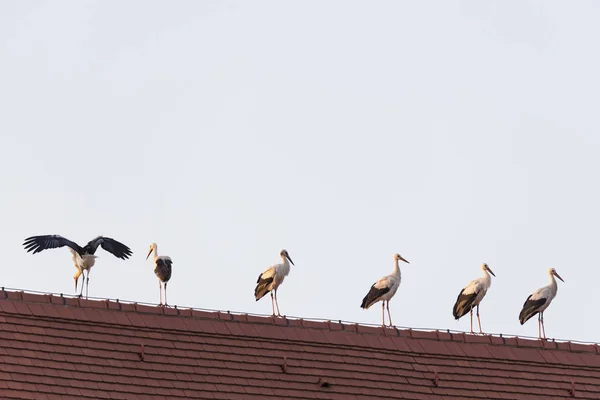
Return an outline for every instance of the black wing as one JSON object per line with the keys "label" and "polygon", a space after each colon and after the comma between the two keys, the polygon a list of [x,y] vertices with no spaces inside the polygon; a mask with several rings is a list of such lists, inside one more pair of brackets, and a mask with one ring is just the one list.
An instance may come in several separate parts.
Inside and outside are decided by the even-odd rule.
{"label": "black wing", "polygon": [[376,283],[374,284],[373,284],[370,290],[366,296],[364,297],[362,302],[361,307],[367,309],[374,303],[383,295],[388,292],[389,292],[390,288],[389,287],[377,288],[375,287]]}
{"label": "black wing", "polygon": [[471,311],[471,306],[472,308],[473,303],[477,296],[477,293],[463,294],[464,289],[462,289],[457,298],[457,300],[453,308],[453,317],[457,320]]}
{"label": "black wing", "polygon": [[90,241],[84,248],[84,251],[88,254],[94,254],[99,245],[106,251],[121,259],[127,259],[133,254],[129,247],[111,238],[100,236]]}
{"label": "black wing", "polygon": [[65,246],[69,247],[81,255],[83,255],[84,251],[78,244],[67,239],[59,235],[42,235],[38,236],[33,236],[26,239],[23,245],[28,252],[34,252],[31,254],[35,254],[47,249],[59,248]]}
{"label": "black wing", "polygon": [[273,282],[274,278],[274,274],[266,278],[261,278],[264,274],[264,272],[258,276],[257,283],[257,285],[255,289],[255,300],[257,301],[259,300],[269,292],[268,286]]}
{"label": "black wing", "polygon": [[520,323],[522,325],[528,320],[539,312],[539,308],[545,304],[548,298],[542,298],[535,300],[531,300],[532,295],[530,295],[525,302],[519,316]]}
{"label": "black wing", "polygon": [[172,273],[172,260],[161,258],[157,258],[156,261],[156,265],[154,271],[157,277],[163,282],[167,282],[170,280]]}

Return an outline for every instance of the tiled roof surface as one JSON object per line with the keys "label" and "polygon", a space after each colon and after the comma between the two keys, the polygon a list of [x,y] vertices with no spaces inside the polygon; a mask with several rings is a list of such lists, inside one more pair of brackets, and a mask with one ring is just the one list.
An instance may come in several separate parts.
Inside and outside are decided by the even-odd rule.
{"label": "tiled roof surface", "polygon": [[34,295],[22,292],[0,291],[0,399],[11,399],[359,399],[600,399],[600,351],[598,346],[485,336],[375,328],[358,325],[196,311],[188,309],[162,308],[106,301],[81,300],[48,295]]}

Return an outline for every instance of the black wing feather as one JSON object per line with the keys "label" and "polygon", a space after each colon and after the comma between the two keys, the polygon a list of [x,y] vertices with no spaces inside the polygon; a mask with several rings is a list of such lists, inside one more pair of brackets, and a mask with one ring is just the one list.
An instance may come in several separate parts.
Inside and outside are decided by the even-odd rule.
{"label": "black wing feather", "polygon": [[383,295],[390,291],[390,287],[378,288],[375,287],[376,282],[375,284],[373,284],[370,290],[367,295],[363,298],[361,305],[361,308],[363,308],[367,309],[374,303]]}
{"label": "black wing feather", "polygon": [[111,238],[107,237],[100,236],[88,242],[84,249],[88,254],[94,254],[99,245],[106,251],[121,259],[128,259],[132,254],[131,249],[127,246]]}
{"label": "black wing feather", "polygon": [[457,300],[453,308],[453,317],[457,320],[471,311],[472,306],[477,296],[477,293],[473,293],[465,295],[463,293],[465,289],[462,289],[457,298]]}
{"label": "black wing feather", "polygon": [[519,316],[520,323],[522,325],[528,320],[539,312],[539,308],[545,304],[547,300],[546,298],[542,298],[537,300],[530,300],[532,296],[531,294],[525,302]]}
{"label": "black wing feather", "polygon": [[47,249],[52,249],[61,247],[66,246],[72,249],[81,255],[83,255],[84,251],[78,244],[63,237],[59,235],[41,235],[37,236],[33,236],[28,238],[24,241],[23,245],[28,252],[32,252],[33,255]]}
{"label": "black wing feather", "polygon": [[172,271],[172,262],[170,259],[166,259],[158,258],[156,261],[156,265],[154,271],[157,277],[163,282],[167,282],[171,279]]}
{"label": "black wing feather", "polygon": [[274,278],[273,274],[269,277],[264,279],[262,277],[264,273],[261,273],[258,277],[254,295],[255,295],[255,300],[257,301],[259,300],[271,291],[266,288],[273,282]]}

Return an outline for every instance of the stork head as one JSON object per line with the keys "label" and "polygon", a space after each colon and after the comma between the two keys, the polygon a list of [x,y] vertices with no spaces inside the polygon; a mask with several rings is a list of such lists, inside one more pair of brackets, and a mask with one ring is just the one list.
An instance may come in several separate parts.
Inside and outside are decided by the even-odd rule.
{"label": "stork head", "polygon": [[495,277],[495,275],[492,270],[491,270],[487,264],[488,263],[483,263],[481,267],[482,271],[486,272],[486,271],[488,272]]}
{"label": "stork head", "polygon": [[155,243],[151,243],[150,246],[149,251],[147,255],[146,260],[148,259],[151,253],[157,249],[157,244]]}
{"label": "stork head", "polygon": [[408,261],[403,258],[400,254],[396,253],[394,256],[394,260],[397,261],[401,260],[402,261],[407,262],[405,263],[409,263]]}
{"label": "stork head", "polygon": [[550,268],[549,271],[550,276],[555,276],[563,282],[564,282],[564,281],[556,271],[554,268]]}
{"label": "stork head", "polygon": [[281,249],[280,255],[284,260],[287,259],[292,265],[296,265],[294,263],[290,257],[288,252],[286,251],[288,250],[283,249],[282,251]]}

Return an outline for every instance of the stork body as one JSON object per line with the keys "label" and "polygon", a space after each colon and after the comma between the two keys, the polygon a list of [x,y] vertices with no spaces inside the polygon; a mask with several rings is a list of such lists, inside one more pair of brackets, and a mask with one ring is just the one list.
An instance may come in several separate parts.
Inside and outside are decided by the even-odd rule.
{"label": "stork body", "polygon": [[[26,250],[35,254],[47,249],[59,248],[67,246],[72,254],[74,265],[77,270],[74,276],[76,292],[79,278],[82,275],[81,291],[79,297],[83,296],[83,281],[85,278],[87,299],[89,292],[89,274],[95,263],[97,257],[95,253],[99,246],[116,257],[124,260],[129,258],[133,254],[129,247],[111,238],[99,236],[88,242],[83,248],[74,242],[59,235],[43,235],[28,237],[23,244]],[[87,271],[87,275],[83,273]]]}
{"label": "stork body", "polygon": [[[154,267],[154,272],[157,277],[159,281],[160,302],[159,305],[162,306],[162,305],[167,306],[167,282],[171,279],[172,271],[172,261],[170,257],[166,256],[158,256],[157,251],[157,244],[152,242],[146,259],[154,252],[153,257]],[[163,285],[164,287],[164,305],[163,302]]]}
{"label": "stork body", "polygon": [[382,325],[385,326],[385,307],[387,303],[387,308],[389,320],[389,326],[392,326],[392,321],[389,306],[389,302],[396,293],[401,282],[401,274],[399,264],[399,260],[409,263],[408,261],[403,258],[398,254],[394,254],[394,268],[392,273],[380,279],[371,286],[370,290],[363,299],[360,308],[367,309],[375,303],[382,300]]}
{"label": "stork body", "polygon": [[462,289],[458,296],[455,304],[453,308],[453,315],[457,321],[459,319],[468,313],[470,313],[470,332],[473,333],[473,308],[476,307],[476,311],[480,333],[483,333],[481,326],[479,311],[479,305],[486,294],[491,285],[491,275],[495,276],[487,264],[485,262],[480,266],[485,276],[471,281]]}
{"label": "stork body", "polygon": [[522,326],[527,320],[538,314],[538,339],[546,339],[543,314],[557,294],[557,290],[558,288],[555,276],[564,282],[564,281],[558,274],[554,268],[550,268],[548,272],[550,279],[550,284],[537,290],[530,295],[525,302],[519,316],[519,320]]}
{"label": "stork body", "polygon": [[286,250],[281,250],[280,255],[283,262],[279,264],[272,265],[259,275],[255,289],[255,300],[258,301],[268,293],[271,292],[272,306],[272,315],[275,315],[275,307],[277,307],[277,315],[281,317],[277,299],[277,292],[278,288],[283,282],[285,278],[289,273],[291,268],[289,263],[294,264]]}

